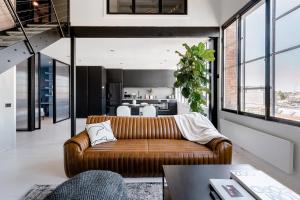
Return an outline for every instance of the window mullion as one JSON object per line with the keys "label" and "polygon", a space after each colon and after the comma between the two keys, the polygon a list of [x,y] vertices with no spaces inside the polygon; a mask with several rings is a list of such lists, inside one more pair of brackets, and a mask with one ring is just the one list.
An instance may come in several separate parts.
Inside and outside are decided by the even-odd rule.
{"label": "window mullion", "polygon": [[162,0],[159,0],[159,14],[162,14]]}
{"label": "window mullion", "polygon": [[[272,43],[272,51],[270,57],[271,55],[271,60],[272,60],[271,64],[271,68],[269,69],[272,69],[271,76],[271,80],[272,84],[270,89],[272,92],[270,96],[270,100],[272,108],[270,112],[270,116],[274,116],[275,114],[275,63],[275,56],[276,46],[275,42],[276,36],[276,0],[272,0],[273,5],[272,14],[272,22],[271,20],[272,26],[272,39],[271,37]],[[271,112],[272,110],[272,114]]]}
{"label": "window mullion", "polygon": [[136,3],[135,0],[132,0],[132,13],[135,14],[136,7]]}
{"label": "window mullion", "polygon": [[238,88],[237,99],[237,113],[239,114],[241,111],[241,62],[241,43],[241,18],[239,15],[237,20],[238,22],[238,32],[237,36],[238,46],[238,53],[237,60],[238,58],[237,65],[237,84]]}
{"label": "window mullion", "polygon": [[267,121],[270,117],[270,96],[271,98],[270,91],[271,87],[270,84],[271,66],[271,56],[270,52],[271,46],[271,6],[271,0],[266,0],[266,4],[265,9],[266,9],[265,18],[265,57],[266,55],[265,62],[265,118]]}

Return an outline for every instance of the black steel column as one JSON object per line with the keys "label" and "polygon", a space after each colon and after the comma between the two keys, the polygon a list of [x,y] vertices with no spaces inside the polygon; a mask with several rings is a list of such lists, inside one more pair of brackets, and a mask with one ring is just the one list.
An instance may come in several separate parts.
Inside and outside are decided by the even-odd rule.
{"label": "black steel column", "polygon": [[28,59],[28,130],[30,131],[34,131],[35,129],[35,56],[33,56]]}
{"label": "black steel column", "polygon": [[218,127],[218,77],[219,79],[218,70],[218,62],[219,58],[218,53],[218,46],[219,38],[214,38],[216,37],[210,39],[209,45],[211,49],[215,50],[215,55],[214,53],[215,59],[215,61],[211,63],[210,70],[211,75],[210,78],[210,91],[211,89],[210,98],[209,111],[210,119],[214,126],[217,127]]}
{"label": "black steel column", "polygon": [[52,73],[53,91],[53,123],[56,123],[57,122],[56,115],[57,115],[56,112],[57,111],[56,106],[57,106],[56,103],[56,91],[57,93],[56,88],[56,60],[53,59],[52,61],[53,65]]}
{"label": "black steel column", "polygon": [[73,30],[71,28],[70,36],[71,46],[70,44],[71,49],[70,56],[70,79],[70,108],[71,114],[71,137],[75,136],[76,134],[76,41]]}

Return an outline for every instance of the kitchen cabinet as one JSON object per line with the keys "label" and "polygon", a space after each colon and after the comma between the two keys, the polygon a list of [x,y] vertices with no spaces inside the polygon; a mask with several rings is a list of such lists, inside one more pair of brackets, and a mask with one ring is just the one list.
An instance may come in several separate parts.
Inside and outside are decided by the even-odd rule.
{"label": "kitchen cabinet", "polygon": [[123,70],[121,69],[109,69],[105,70],[107,71],[107,83],[123,83]]}
{"label": "kitchen cabinet", "polygon": [[175,81],[174,72],[173,70],[124,70],[123,73],[123,83],[124,87],[149,87],[147,88],[156,87],[173,87]]}
{"label": "kitchen cabinet", "polygon": [[[155,105],[158,109],[158,115],[176,115],[178,114],[177,105],[177,100],[175,99],[155,99],[151,100],[145,99],[137,99],[136,102],[138,104],[140,104],[144,102],[146,103]],[[132,104],[133,100],[131,99],[124,99],[123,98],[122,103],[127,103]],[[136,109],[131,111],[136,115],[140,114],[137,111],[136,113]],[[167,102],[167,107],[165,107],[165,105]]]}
{"label": "kitchen cabinet", "polygon": [[98,66],[77,66],[76,69],[77,74],[76,83],[76,100],[77,118],[84,118],[90,115],[101,115],[106,114],[106,84],[107,80],[105,68]]}

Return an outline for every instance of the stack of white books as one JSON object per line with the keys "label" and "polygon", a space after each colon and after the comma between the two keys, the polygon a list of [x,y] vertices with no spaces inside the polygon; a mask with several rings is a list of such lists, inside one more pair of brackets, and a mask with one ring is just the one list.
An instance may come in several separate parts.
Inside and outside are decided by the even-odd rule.
{"label": "stack of white books", "polygon": [[300,196],[293,191],[261,171],[253,169],[249,170],[237,170],[231,171],[230,175],[231,179],[210,179],[211,193],[211,197],[214,199],[218,199],[229,200],[233,199],[242,200],[250,200],[254,199],[261,200],[300,200]]}

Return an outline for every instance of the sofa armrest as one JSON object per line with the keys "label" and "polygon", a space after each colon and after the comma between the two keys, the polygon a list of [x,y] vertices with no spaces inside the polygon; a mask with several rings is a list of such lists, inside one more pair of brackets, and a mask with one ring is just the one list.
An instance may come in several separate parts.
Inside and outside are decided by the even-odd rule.
{"label": "sofa armrest", "polygon": [[79,134],[66,141],[64,145],[64,166],[65,172],[68,177],[72,177],[80,172],[83,166],[83,156],[84,152],[90,145],[90,143],[88,135],[86,131],[84,131]]}
{"label": "sofa armrest", "polygon": [[215,160],[216,164],[231,164],[232,160],[232,144],[230,140],[223,138],[217,138],[210,141],[210,142],[205,145],[212,150],[216,156]]}

